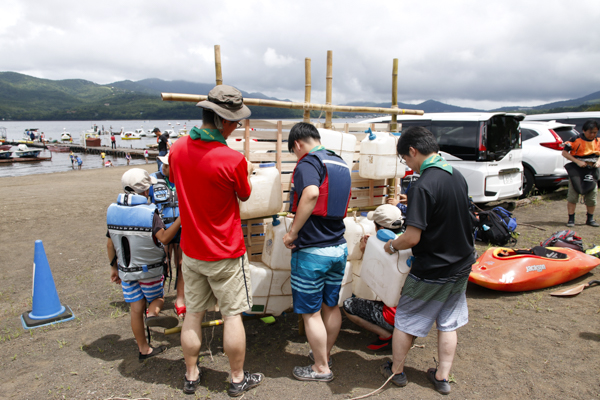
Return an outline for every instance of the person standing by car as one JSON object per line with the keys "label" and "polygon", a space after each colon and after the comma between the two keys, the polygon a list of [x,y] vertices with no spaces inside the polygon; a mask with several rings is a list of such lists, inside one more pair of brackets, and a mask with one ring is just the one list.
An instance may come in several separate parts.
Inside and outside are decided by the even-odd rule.
{"label": "person standing by car", "polygon": [[252,307],[252,294],[248,259],[241,224],[238,201],[247,201],[252,191],[250,178],[253,168],[243,155],[227,146],[226,140],[238,126],[238,121],[249,117],[251,113],[249,108],[244,105],[241,92],[235,88],[227,85],[218,85],[209,92],[207,99],[196,104],[203,109],[201,127],[192,129],[189,135],[177,140],[171,149],[169,157],[170,177],[176,186],[182,223],[181,246],[183,253],[182,269],[185,285],[186,312],[181,333],[181,342],[186,368],[183,393],[194,394],[201,379],[198,359],[201,343],[201,324],[206,311],[218,303],[224,321],[223,350],[228,357],[231,370],[231,379],[228,391],[229,396],[238,396],[262,383],[265,375],[258,373],[250,373],[243,370],[246,350],[246,336],[241,314]]}
{"label": "person standing by car", "polygon": [[[169,142],[169,135],[166,133],[162,134],[159,128],[154,128],[153,133],[158,137],[157,140],[158,145],[159,157],[166,155],[171,146]],[[161,172],[162,161],[157,157],[158,172]]]}
{"label": "person standing by car", "polygon": [[351,182],[350,170],[342,158],[321,145],[319,132],[312,124],[301,122],[291,128],[288,140],[288,150],[294,153],[298,160],[292,176],[293,195],[292,199],[292,211],[295,215],[291,228],[283,238],[284,245],[292,250],[291,271],[291,282],[294,312],[301,314],[305,325],[306,335],[312,351],[309,356],[315,364],[293,368],[293,375],[297,380],[330,382],[334,377],[329,367],[330,353],[340,331],[342,319],[338,303],[339,293],[345,270],[348,251],[344,236],[345,230],[343,219],[346,215],[350,198]]}
{"label": "person standing by car", "polygon": [[[567,198],[567,204],[568,218],[567,227],[573,227],[575,222],[575,215],[576,205],[580,194],[584,197],[584,201],[587,211],[586,225],[599,228],[600,224],[594,220],[593,216],[597,202],[597,182],[600,174],[598,168],[600,168],[600,140],[597,136],[598,132],[598,123],[593,120],[588,120],[583,126],[583,133],[566,142],[562,153],[563,157],[570,161],[565,167],[569,173],[569,182]],[[586,184],[590,186],[584,190],[582,186]]]}
{"label": "person standing by car", "polygon": [[468,188],[464,176],[438,155],[439,147],[433,134],[423,127],[411,127],[401,134],[397,147],[397,153],[412,170],[421,175],[408,192],[408,206],[405,223],[406,232],[385,244],[383,249],[390,254],[411,248],[414,256],[410,273],[407,277],[396,312],[392,342],[393,360],[381,366],[380,371],[387,378],[393,375],[392,382],[398,386],[406,386],[407,378],[404,372],[404,362],[415,337],[426,337],[435,321],[438,332],[438,349],[439,365],[427,371],[427,376],[439,393],[450,394],[449,375],[457,345],[457,329],[468,323],[468,312],[465,292],[471,267],[474,262],[473,229],[469,208]]}

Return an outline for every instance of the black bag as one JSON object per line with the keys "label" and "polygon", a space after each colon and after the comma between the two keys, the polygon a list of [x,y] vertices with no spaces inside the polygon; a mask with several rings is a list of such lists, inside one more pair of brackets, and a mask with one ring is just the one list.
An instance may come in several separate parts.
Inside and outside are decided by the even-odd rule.
{"label": "black bag", "polygon": [[517,242],[516,238],[512,235],[508,225],[494,209],[489,211],[481,211],[476,214],[478,221],[475,227],[475,236],[476,240],[479,240],[500,246],[509,245],[514,246]]}

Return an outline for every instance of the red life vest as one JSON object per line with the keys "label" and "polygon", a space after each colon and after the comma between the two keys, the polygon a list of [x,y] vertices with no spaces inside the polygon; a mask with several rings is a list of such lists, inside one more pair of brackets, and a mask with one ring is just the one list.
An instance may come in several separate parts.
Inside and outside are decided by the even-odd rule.
{"label": "red life vest", "polygon": [[[325,176],[319,187],[319,197],[311,215],[323,217],[329,219],[342,219],[346,216],[351,194],[351,176],[349,167],[343,159],[333,152],[328,150],[318,150],[314,152],[305,154],[298,162],[297,165],[306,157],[316,157],[324,168],[325,172]],[[293,194],[291,212],[296,213],[301,196],[294,189],[293,174],[292,177],[292,188]]]}

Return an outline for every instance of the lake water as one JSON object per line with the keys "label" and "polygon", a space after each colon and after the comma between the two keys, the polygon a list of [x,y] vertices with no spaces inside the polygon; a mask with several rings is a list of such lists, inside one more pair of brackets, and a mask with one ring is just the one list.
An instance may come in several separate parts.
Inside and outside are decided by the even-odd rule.
{"label": "lake water", "polygon": [[[0,127],[7,128],[7,139],[12,142],[24,138],[24,131],[28,129],[38,129],[44,133],[46,141],[59,140],[63,132],[68,132],[72,137],[74,143],[79,143],[80,137],[96,125],[98,130],[119,132],[122,128],[124,132],[142,128],[147,133],[157,126],[162,131],[171,129],[177,132],[181,129],[190,129],[196,125],[201,126],[201,120],[190,120],[170,121],[132,120],[128,121],[103,121],[99,122],[87,121],[0,121]],[[52,160],[30,163],[0,163],[0,177],[18,176],[34,174],[60,172],[71,170],[71,162],[68,153],[51,153],[46,149],[39,155],[44,157],[52,155]],[[147,144],[156,144],[156,137],[150,134],[148,136],[139,140],[132,140],[122,141],[119,135],[116,135],[117,147],[138,149],[145,148]],[[103,168],[100,156],[95,154],[77,153],[83,160],[82,169]],[[126,165],[125,157],[107,156],[115,166]],[[110,134],[100,136],[103,146],[110,146]],[[145,164],[145,160],[133,158],[130,165]],[[357,119],[335,119],[334,122],[357,122]],[[324,117],[320,120],[312,122],[324,122]]]}

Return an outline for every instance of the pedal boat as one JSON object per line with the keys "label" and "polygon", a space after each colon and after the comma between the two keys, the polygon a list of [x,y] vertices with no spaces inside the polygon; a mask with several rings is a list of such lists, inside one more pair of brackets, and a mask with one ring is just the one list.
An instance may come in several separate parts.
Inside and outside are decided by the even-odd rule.
{"label": "pedal boat", "polygon": [[548,247],[537,246],[531,249],[516,250],[516,249],[498,247],[488,249],[473,265],[468,281],[493,290],[514,292],[535,290],[555,286],[575,279],[587,273],[600,264],[600,259],[570,248]]}

